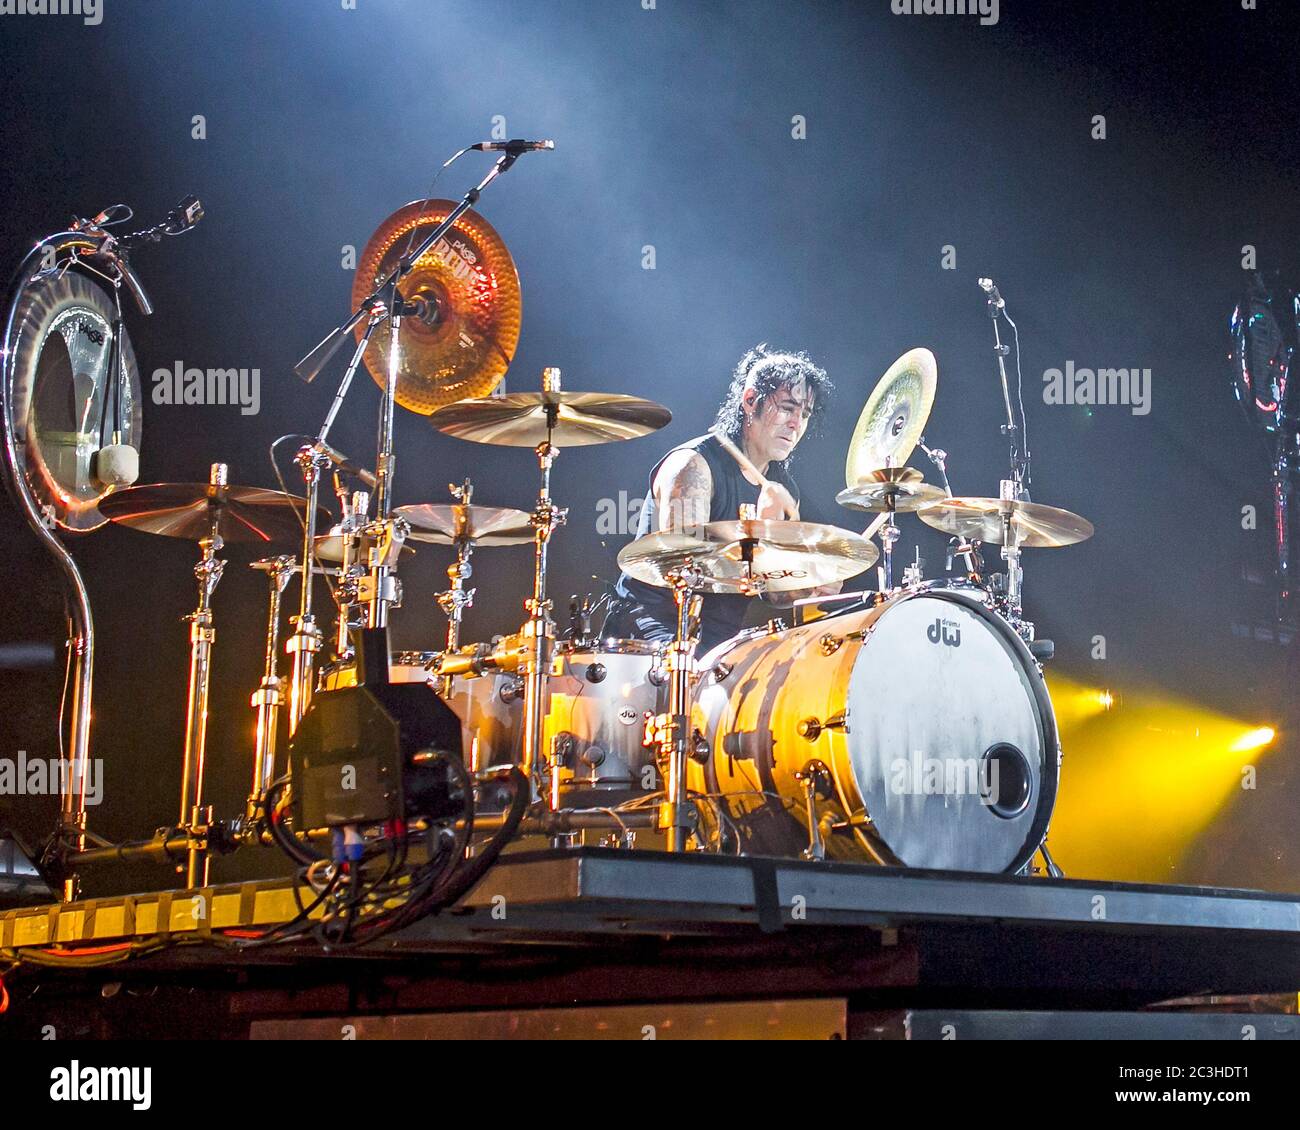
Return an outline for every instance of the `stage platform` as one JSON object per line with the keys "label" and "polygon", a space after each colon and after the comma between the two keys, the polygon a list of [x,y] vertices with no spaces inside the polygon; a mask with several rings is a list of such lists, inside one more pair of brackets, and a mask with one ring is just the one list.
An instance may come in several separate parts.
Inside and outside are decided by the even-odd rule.
{"label": "stage platform", "polygon": [[[1240,1032],[1243,1014],[1268,1015],[1268,1036],[1300,1038],[1300,897],[1235,890],[914,871],[835,863],[579,848],[506,855],[461,905],[357,952],[338,955],[303,943],[237,952],[204,941],[214,933],[264,928],[292,919],[298,910],[288,882],[259,882],[13,910],[0,914],[0,949],[96,946],[162,937],[181,943],[129,962],[89,971],[26,969],[12,981],[13,1003],[5,1025],[23,1024],[25,990],[38,984],[42,1023],[56,1010],[86,1035],[147,1034],[160,1023],[158,1004],[175,997],[191,1035],[335,1035],[343,1022],[367,1036],[538,1034],[631,1034],[667,1022],[679,1035],[733,1032],[944,1039],[949,1030],[984,1039],[1035,1028],[1039,1033],[1117,1030],[1121,1013],[1155,1038]],[[169,1022],[174,1034],[178,1012],[163,1008]]]}

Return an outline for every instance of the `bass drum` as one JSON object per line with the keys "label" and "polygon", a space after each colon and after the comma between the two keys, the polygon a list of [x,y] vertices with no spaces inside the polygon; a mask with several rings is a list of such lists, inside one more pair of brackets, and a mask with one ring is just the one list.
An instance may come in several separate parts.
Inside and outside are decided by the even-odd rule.
{"label": "bass drum", "polygon": [[817,819],[828,859],[871,860],[885,865],[992,873],[1017,872],[1030,861],[1046,835],[1058,785],[1060,753],[1054,713],[1040,669],[1024,643],[1006,621],[970,594],[938,588],[896,595],[880,604],[781,632],[741,637],[721,645],[703,659],[694,723],[710,742],[707,763],[690,767],[689,787],[717,801],[721,849],[780,856],[800,855],[810,844],[804,776],[811,767],[817,786]]}

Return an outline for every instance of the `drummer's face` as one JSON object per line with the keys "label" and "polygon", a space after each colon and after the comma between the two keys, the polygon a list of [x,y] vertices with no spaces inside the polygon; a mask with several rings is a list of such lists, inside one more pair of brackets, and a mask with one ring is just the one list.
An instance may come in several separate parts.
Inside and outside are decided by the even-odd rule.
{"label": "drummer's face", "polygon": [[805,382],[801,381],[793,385],[779,389],[766,397],[760,408],[753,408],[759,396],[755,390],[746,391],[747,424],[746,435],[751,451],[764,461],[779,461],[788,458],[805,433],[814,406],[814,392]]}

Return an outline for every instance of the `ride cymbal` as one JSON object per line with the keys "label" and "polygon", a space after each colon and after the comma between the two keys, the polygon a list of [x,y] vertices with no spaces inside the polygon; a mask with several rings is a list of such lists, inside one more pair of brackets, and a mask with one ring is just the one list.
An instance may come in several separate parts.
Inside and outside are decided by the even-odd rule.
{"label": "ride cymbal", "polygon": [[933,353],[926,348],[915,348],[899,357],[877,383],[861,413],[851,440],[846,461],[846,486],[854,487],[875,470],[885,467],[899,467],[906,463],[923,431],[933,405],[937,378],[937,362]]}
{"label": "ride cymbal", "polygon": [[1094,534],[1094,526],[1084,518],[1066,510],[1041,504],[985,497],[954,497],[936,503],[917,512],[922,521],[935,528],[964,538],[994,544],[1006,544],[1007,520],[1009,520],[1011,544],[1022,547],[1059,547],[1084,541]]}
{"label": "ride cymbal", "polygon": [[[395,402],[411,411],[426,415],[443,405],[488,394],[497,386],[512,361],[520,332],[521,297],[518,273],[503,240],[487,221],[473,210],[466,210],[451,229],[420,258],[398,286],[405,301],[420,306],[421,314],[402,317],[400,332],[400,359]],[[446,199],[410,202],[389,216],[373,233],[359,260],[352,293],[354,305],[360,305],[407,251],[413,248],[457,206]],[[381,388],[386,385],[391,328],[386,321],[377,328],[364,355],[368,370]],[[355,331],[359,343],[365,328],[364,318]]]}

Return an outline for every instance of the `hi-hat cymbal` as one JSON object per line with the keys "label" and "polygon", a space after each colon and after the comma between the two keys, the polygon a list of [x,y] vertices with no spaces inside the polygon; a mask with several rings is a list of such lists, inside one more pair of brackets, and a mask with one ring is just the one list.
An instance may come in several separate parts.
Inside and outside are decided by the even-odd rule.
{"label": "hi-hat cymbal", "polygon": [[591,392],[548,391],[519,393],[462,401],[437,410],[430,419],[438,430],[465,440],[506,446],[535,447],[549,438],[559,448],[592,445],[637,438],[664,427],[671,419],[671,412],[659,403],[628,395]]}
{"label": "hi-hat cymbal", "polygon": [[[301,537],[307,500],[275,490],[240,486],[215,486],[208,483],[154,483],[124,488],[101,500],[100,511],[109,520],[144,532],[196,541],[211,535],[214,515],[218,522],[218,533],[226,543],[252,542],[264,543]],[[328,522],[328,513],[318,507],[318,522]]]}
{"label": "hi-hat cymbal", "polygon": [[837,494],[835,501],[849,509],[881,513],[890,511],[898,513],[917,511],[947,496],[945,490],[924,482],[920,472],[911,467],[891,467],[873,470],[856,486],[847,488]]}
{"label": "hi-hat cymbal", "polygon": [[1010,543],[1022,547],[1058,547],[1080,542],[1092,536],[1095,528],[1085,518],[1066,510],[1041,504],[984,497],[955,497],[938,502],[918,512],[920,519],[934,528],[972,540],[1004,545],[1007,541],[1005,519],[1010,519]]}
{"label": "hi-hat cymbal", "polygon": [[671,530],[646,535],[627,545],[618,555],[619,565],[633,578],[656,586],[671,587],[670,575],[689,561],[698,567],[704,578],[700,592],[777,592],[801,590],[840,582],[869,568],[879,556],[875,545],[859,534],[833,526],[806,522],[761,520],[711,522],[692,534]]}
{"label": "hi-hat cymbal", "polygon": [[[314,542],[314,554],[317,560],[337,564],[342,564],[344,557],[345,539],[353,535],[345,535],[337,524],[326,534],[317,535]],[[416,548],[409,544],[402,544],[402,555],[414,554]],[[359,558],[354,554],[353,564],[365,561],[365,553],[362,551]]]}
{"label": "hi-hat cymbal", "polygon": [[[446,234],[417,261],[399,285],[404,300],[421,306],[422,314],[402,318],[400,333],[400,364],[396,393],[398,405],[425,416],[439,407],[466,398],[485,396],[497,386],[514,356],[521,324],[521,287],[515,265],[501,237],[482,216],[467,209]],[[373,233],[359,260],[353,287],[353,305],[362,303],[409,249],[413,249],[456,205],[446,199],[410,202],[389,216]],[[375,330],[365,354],[366,366],[381,389],[386,384],[391,331],[387,321]],[[365,329],[364,319],[355,329],[358,342]]]}
{"label": "hi-hat cymbal", "polygon": [[397,508],[394,514],[405,519],[411,526],[410,539],[439,544],[452,544],[458,541],[466,541],[478,546],[501,546],[527,543],[534,541],[534,532],[530,524],[530,514],[516,509],[458,504],[417,504]]}
{"label": "hi-hat cymbal", "polygon": [[849,448],[846,463],[846,486],[854,487],[877,468],[904,465],[923,432],[933,404],[937,379],[937,362],[933,353],[926,348],[915,348],[899,357],[877,383],[859,417]]}

